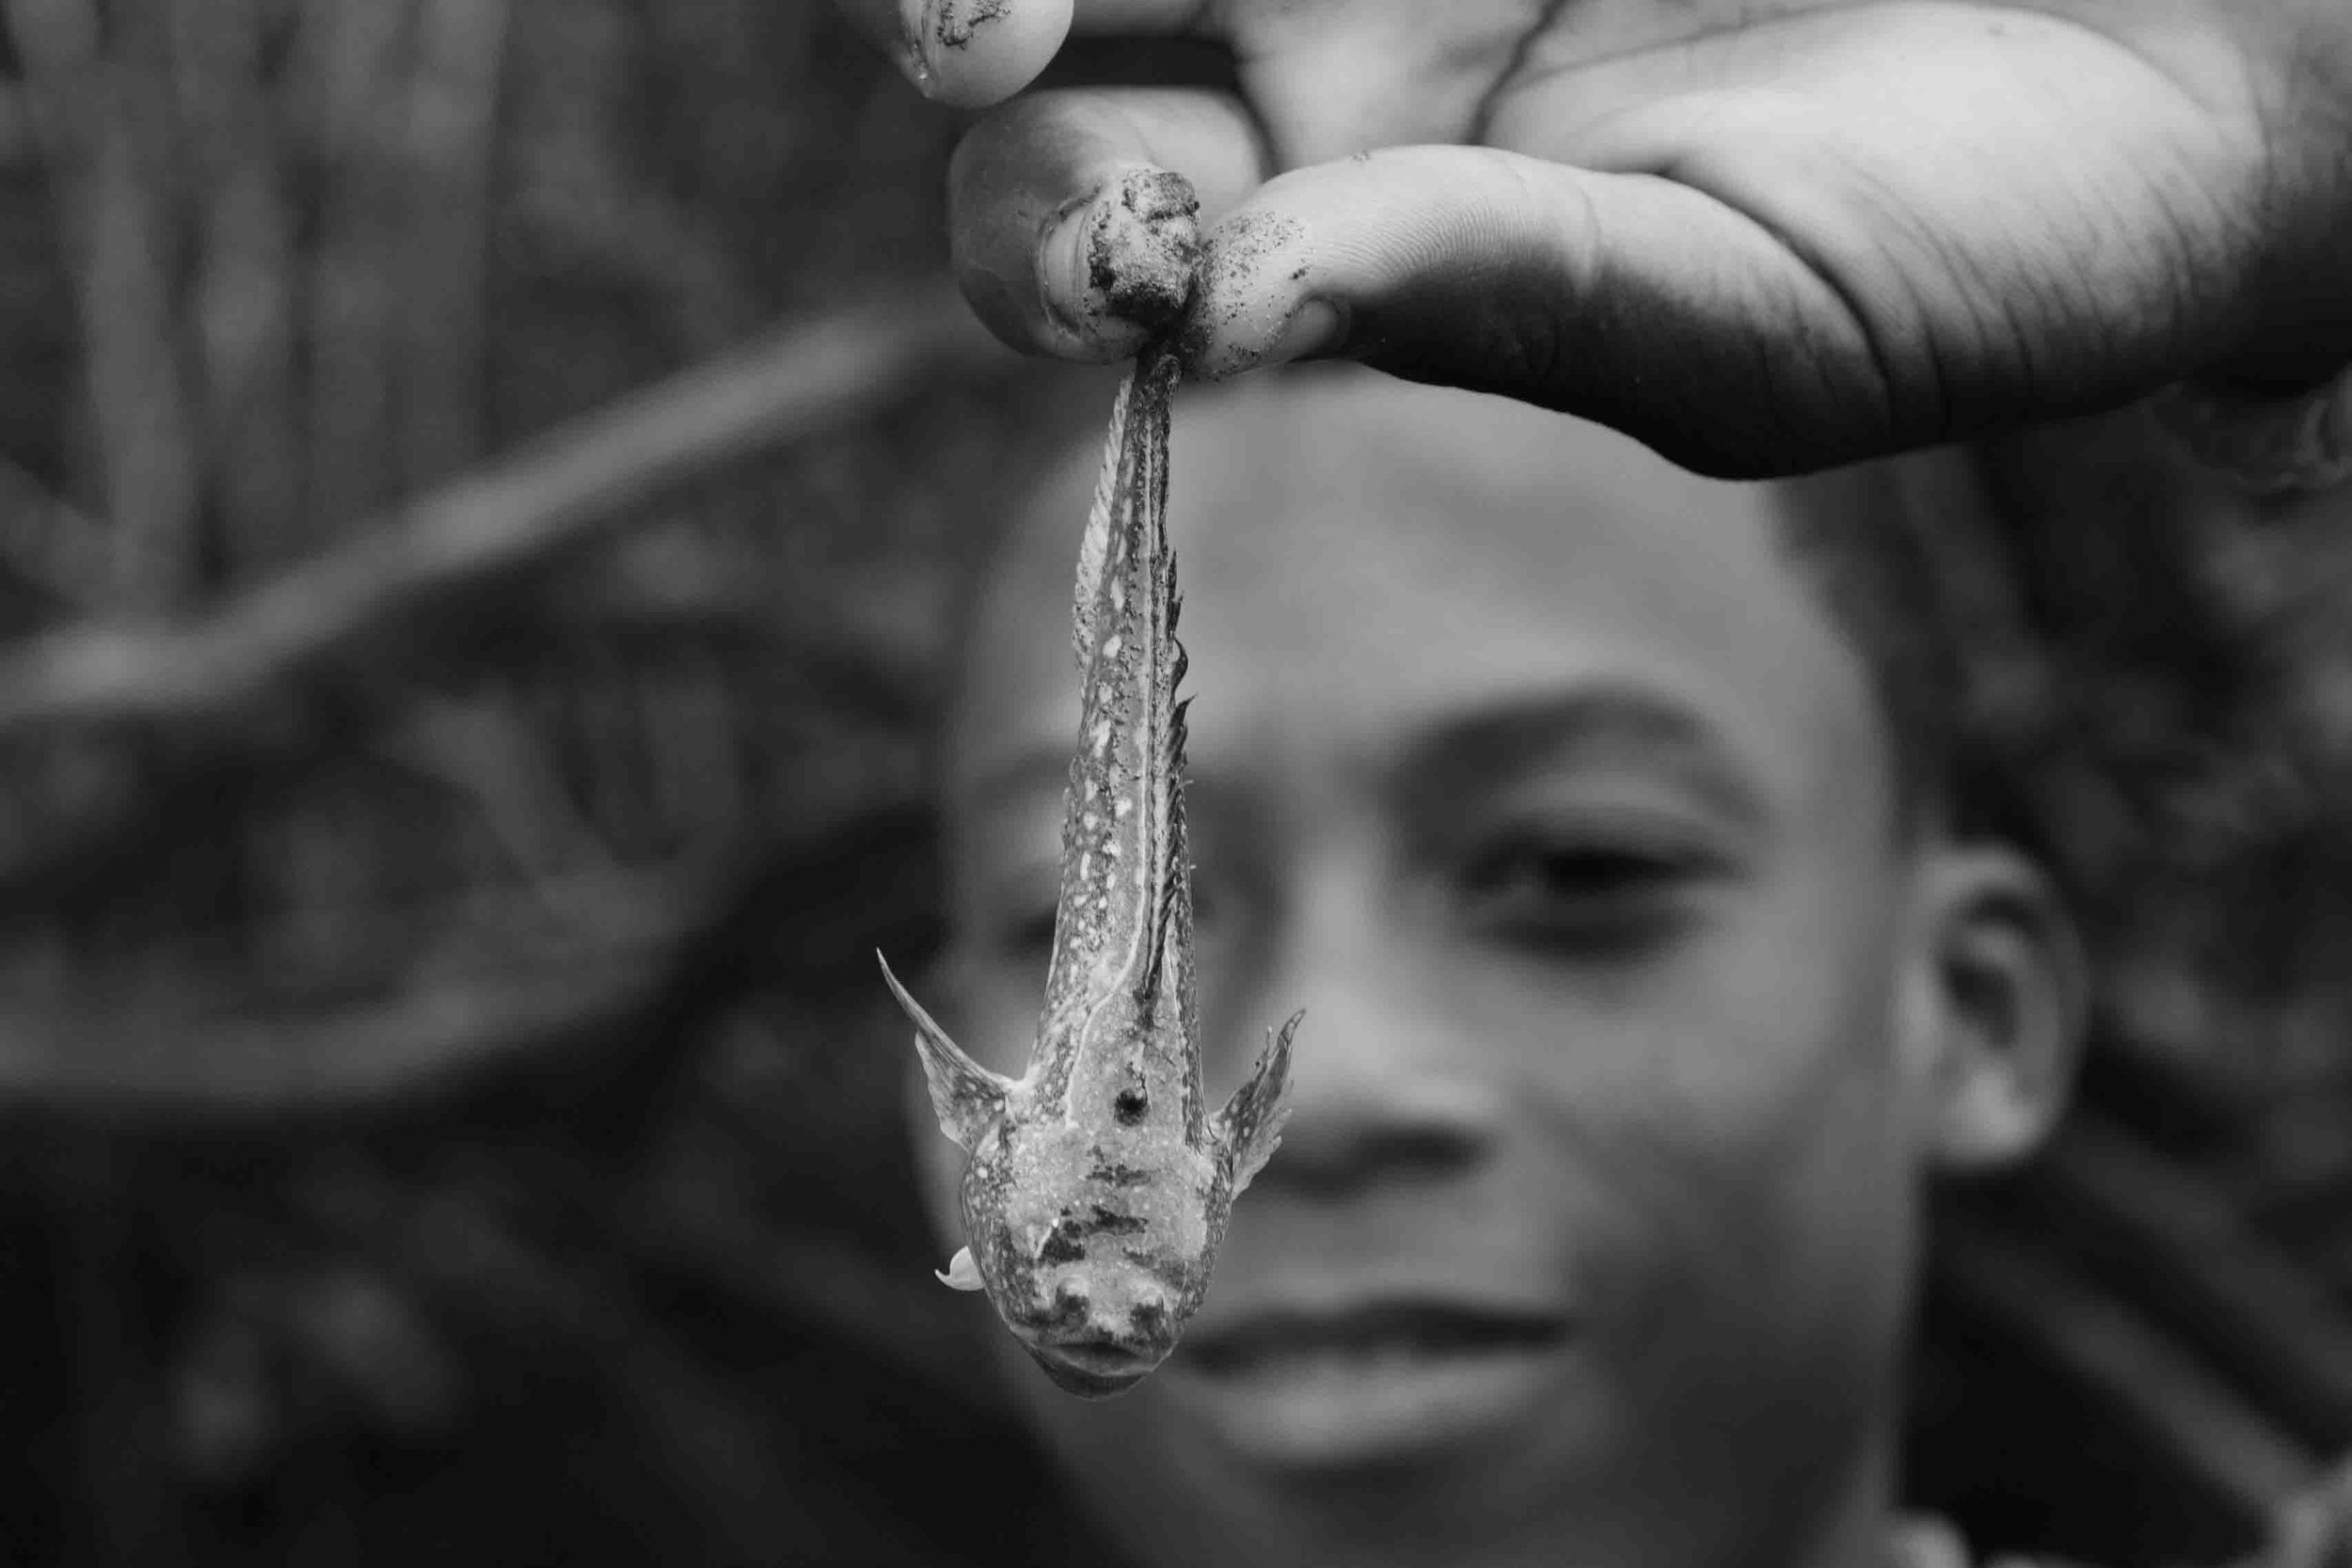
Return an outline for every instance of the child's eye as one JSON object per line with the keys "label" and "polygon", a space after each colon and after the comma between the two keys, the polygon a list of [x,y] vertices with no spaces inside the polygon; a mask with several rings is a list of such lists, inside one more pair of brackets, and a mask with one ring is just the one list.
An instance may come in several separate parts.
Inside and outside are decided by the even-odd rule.
{"label": "child's eye", "polygon": [[1713,867],[1713,859],[1698,847],[1656,835],[1601,834],[1531,829],[1505,833],[1479,847],[1461,867],[1458,887],[1477,923],[1517,939],[1539,942],[1599,942],[1635,940],[1657,932],[1679,910],[1678,897]]}

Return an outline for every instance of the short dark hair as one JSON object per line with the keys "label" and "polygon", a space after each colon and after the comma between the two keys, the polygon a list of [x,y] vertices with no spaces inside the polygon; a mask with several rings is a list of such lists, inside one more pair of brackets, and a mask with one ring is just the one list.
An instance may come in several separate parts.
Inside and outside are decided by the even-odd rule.
{"label": "short dark hair", "polygon": [[2010,842],[2043,864],[2072,904],[2102,974],[2102,1002],[2114,1008],[2118,974],[2163,964],[2173,1007],[2238,1021],[2330,974],[2329,936],[2341,941],[2343,860],[2351,832],[2322,720],[2342,660],[2313,637],[2344,596],[2322,594],[2296,566],[2326,515],[2290,516],[2235,496],[2180,458],[2143,413],[2131,411],[1987,444],[1894,459],[1794,481],[1785,488],[1784,541],[1869,668],[1891,738],[1908,819],[1933,808],[1952,832]]}
{"label": "short dark hair", "polygon": [[1778,542],[1815,590],[1848,642],[1863,658],[1895,757],[1900,824],[1908,828],[1925,813],[1949,809],[1955,748],[1960,738],[1964,669],[1929,533],[1917,525],[1895,469],[1881,464],[1808,476],[1783,485],[1774,499]]}

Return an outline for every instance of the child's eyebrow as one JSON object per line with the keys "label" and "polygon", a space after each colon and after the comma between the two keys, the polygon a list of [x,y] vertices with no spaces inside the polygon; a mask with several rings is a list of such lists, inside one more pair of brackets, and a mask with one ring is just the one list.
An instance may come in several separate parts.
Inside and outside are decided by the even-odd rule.
{"label": "child's eyebrow", "polygon": [[[1506,695],[1468,712],[1458,708],[1410,736],[1380,768],[1406,803],[1457,801],[1537,771],[1606,757],[1631,758],[1669,768],[1706,803],[1741,829],[1761,828],[1772,815],[1766,791],[1718,725],[1677,697],[1635,679],[1611,679],[1523,695]],[[955,785],[958,798],[982,812],[1059,799],[1069,778],[1069,750],[1041,744],[983,763]]]}
{"label": "child's eyebrow", "polygon": [[1447,717],[1410,738],[1391,776],[1416,799],[1457,800],[1530,774],[1605,758],[1629,758],[1667,768],[1706,803],[1740,828],[1762,828],[1772,816],[1766,789],[1717,722],[1668,692],[1630,679],[1588,682],[1567,689],[1503,699],[1482,709]]}

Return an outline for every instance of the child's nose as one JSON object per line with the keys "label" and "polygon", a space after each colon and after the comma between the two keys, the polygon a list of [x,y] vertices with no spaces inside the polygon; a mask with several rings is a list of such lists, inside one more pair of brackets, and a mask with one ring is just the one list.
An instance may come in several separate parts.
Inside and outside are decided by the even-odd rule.
{"label": "child's nose", "polygon": [[1475,1084],[1419,1072],[1375,1076],[1345,1061],[1311,1067],[1295,1058],[1292,1115],[1276,1155],[1257,1180],[1260,1186],[1287,1186],[1301,1192],[1330,1192],[1402,1180],[1438,1178],[1465,1173],[1491,1155],[1499,1142],[1501,1098]]}
{"label": "child's nose", "polygon": [[[1509,1108],[1505,1086],[1476,1075],[1476,1053],[1449,1039],[1445,1020],[1433,1017],[1402,966],[1341,962],[1336,952],[1320,960],[1270,963],[1263,984],[1248,988],[1252,1004],[1274,1018],[1302,1007],[1306,1016],[1294,1041],[1290,1100],[1292,1110],[1279,1150],[1257,1181],[1308,1189],[1331,1189],[1396,1179],[1458,1174],[1491,1155],[1502,1138]],[[1263,1041],[1262,1029],[1250,1042],[1252,1051]]]}

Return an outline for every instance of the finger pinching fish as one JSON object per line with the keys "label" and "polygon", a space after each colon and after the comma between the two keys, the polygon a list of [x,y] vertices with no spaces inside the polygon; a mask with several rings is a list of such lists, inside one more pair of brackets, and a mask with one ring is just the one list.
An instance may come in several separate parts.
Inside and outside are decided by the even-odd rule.
{"label": "finger pinching fish", "polygon": [[1205,1293],[1234,1200],[1275,1150],[1285,1117],[1295,1014],[1268,1041],[1248,1079],[1220,1112],[1206,1110],[1194,967],[1191,877],[1182,795],[1187,701],[1175,697],[1187,659],[1175,635],[1180,605],[1165,515],[1170,399],[1180,372],[1174,352],[1156,343],[1142,354],[1118,397],[1078,565],[1073,638],[1083,681],[1080,733],[1066,796],[1059,895],[1044,1007],[1025,1073],[1013,1080],[982,1067],[960,1049],[882,965],[886,982],[916,1028],[916,1045],[941,1130],[969,1153],[960,1200],[968,1242],[941,1278],[958,1289],[984,1291],[1008,1327],[1057,1386],[1095,1399],[1129,1388],[1166,1359]]}

